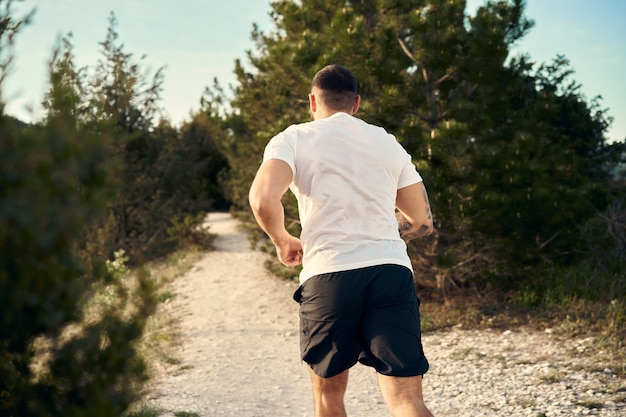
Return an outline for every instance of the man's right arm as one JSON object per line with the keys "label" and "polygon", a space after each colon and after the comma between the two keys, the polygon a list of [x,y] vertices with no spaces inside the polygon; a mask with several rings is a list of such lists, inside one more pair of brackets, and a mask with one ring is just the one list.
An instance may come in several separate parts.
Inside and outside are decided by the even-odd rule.
{"label": "man's right arm", "polygon": [[276,159],[270,159],[262,164],[257,173],[249,191],[249,202],[255,218],[260,226],[267,234],[277,249],[277,254],[281,262],[287,266],[292,267],[302,263],[302,248],[299,239],[289,234],[284,225],[284,208],[281,202],[281,198],[288,189],[292,176],[292,170],[286,162]]}
{"label": "man's right arm", "polygon": [[396,206],[409,224],[399,224],[401,238],[406,241],[429,235],[434,231],[433,220],[427,193],[423,181],[398,189],[396,199]]}

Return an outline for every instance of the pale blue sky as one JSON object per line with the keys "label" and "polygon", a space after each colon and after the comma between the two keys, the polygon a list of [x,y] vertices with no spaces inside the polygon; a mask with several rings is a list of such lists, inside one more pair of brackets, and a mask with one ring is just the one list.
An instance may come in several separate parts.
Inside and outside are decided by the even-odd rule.
{"label": "pale blue sky", "polygon": [[[24,0],[13,4],[16,12],[37,8],[32,24],[24,28],[18,38],[15,63],[4,86],[4,98],[8,103],[7,112],[28,121],[41,117],[40,102],[47,88],[47,64],[59,37],[72,31],[77,65],[93,68],[100,56],[99,42],[105,40],[109,13],[114,11],[118,20],[118,31],[126,52],[138,57],[145,55],[144,65],[153,72],[160,67],[166,67],[162,105],[170,119],[176,124],[189,117],[190,112],[197,109],[204,89],[216,76],[224,86],[235,81],[233,73],[235,59],[240,58],[246,64],[245,51],[254,48],[250,35],[254,21],[264,29],[273,29],[268,14],[271,9],[270,1],[260,0],[106,0],[101,1],[79,0]],[[613,141],[626,139],[626,0],[527,0],[527,16],[535,21],[535,26],[518,46],[519,50],[529,53],[536,62],[548,62],[558,54],[565,54],[576,72],[573,77],[583,85],[582,91],[589,99],[600,94],[614,121],[608,135]],[[482,4],[483,0],[468,0],[469,11]]]}

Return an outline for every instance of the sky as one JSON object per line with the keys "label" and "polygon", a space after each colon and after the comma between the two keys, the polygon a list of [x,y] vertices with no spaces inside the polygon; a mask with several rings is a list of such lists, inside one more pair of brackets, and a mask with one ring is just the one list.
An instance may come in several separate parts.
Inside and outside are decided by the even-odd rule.
{"label": "sky", "polygon": [[[101,43],[106,37],[109,14],[114,12],[118,22],[117,31],[125,52],[130,53],[138,60],[143,56],[142,65],[151,74],[164,67],[164,80],[161,104],[167,117],[176,125],[190,118],[190,114],[198,109],[204,88],[211,85],[216,77],[223,87],[235,83],[234,68],[236,58],[246,65],[246,51],[255,49],[251,34],[254,22],[264,31],[274,30],[269,14],[271,7],[269,0],[107,0],[103,1],[81,0],[21,0],[13,3],[14,16],[18,17],[32,9],[36,9],[32,23],[22,29],[16,41],[15,60],[3,87],[3,99],[7,103],[6,112],[25,121],[35,121],[43,116],[40,104],[47,89],[47,71],[52,52],[62,36],[72,32],[76,64],[80,67],[94,68],[100,57]],[[535,21],[535,26],[515,47],[514,53],[528,53],[536,63],[549,62],[559,54],[566,56],[575,72],[573,78],[582,85],[582,91],[588,100],[601,95],[602,105],[614,119],[607,135],[610,141],[626,140],[626,0],[527,0],[526,16]],[[468,10],[471,14],[484,0],[468,0]]]}

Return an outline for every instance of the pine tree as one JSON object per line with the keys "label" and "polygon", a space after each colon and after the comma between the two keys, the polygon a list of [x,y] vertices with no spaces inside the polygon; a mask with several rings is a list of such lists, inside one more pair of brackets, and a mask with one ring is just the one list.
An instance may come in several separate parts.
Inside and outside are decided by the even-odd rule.
{"label": "pine tree", "polygon": [[[430,193],[437,230],[433,237],[412,243],[410,249],[419,285],[443,290],[468,285],[517,285],[533,272],[555,263],[565,265],[573,263],[583,241],[578,227],[597,211],[602,211],[613,198],[606,184],[615,163],[607,160],[605,131],[608,122],[605,112],[588,103],[568,77],[570,70],[562,59],[539,67],[527,56],[511,56],[512,46],[532,28],[533,22],[524,17],[525,1],[488,1],[472,16],[467,14],[464,0],[359,0],[332,4],[319,0],[283,1],[272,2],[275,29],[267,34],[254,30],[255,52],[249,54],[250,71],[238,63],[235,70],[239,83],[226,122],[229,131],[220,142],[232,168],[230,186],[234,204],[245,209],[247,189],[261,160],[263,147],[272,136],[292,123],[305,122],[310,79],[318,69],[329,63],[342,64],[355,72],[363,100],[358,117],[385,127],[410,151]],[[296,206],[287,203],[286,216],[295,223]]]}
{"label": "pine tree", "polygon": [[160,94],[164,76],[161,68],[150,77],[143,69],[142,60],[136,60],[132,54],[125,51],[118,37],[116,16],[111,13],[105,41],[101,42],[101,57],[91,71],[89,67],[75,68],[71,35],[66,37],[59,52],[53,59],[51,88],[45,100],[49,118],[56,116],[59,108],[71,108],[70,114],[77,129],[96,134],[111,154],[111,167],[114,172],[109,185],[115,196],[109,207],[108,221],[96,230],[90,230],[90,249],[95,257],[110,256],[118,249],[124,249],[133,263],[160,257],[175,249],[179,245],[187,245],[186,239],[199,240],[197,226],[202,223],[206,212],[218,205],[226,206],[217,174],[228,164],[215,146],[213,137],[221,122],[217,120],[210,126],[204,123],[202,132],[196,129],[198,122],[179,131],[162,118],[160,112]]}

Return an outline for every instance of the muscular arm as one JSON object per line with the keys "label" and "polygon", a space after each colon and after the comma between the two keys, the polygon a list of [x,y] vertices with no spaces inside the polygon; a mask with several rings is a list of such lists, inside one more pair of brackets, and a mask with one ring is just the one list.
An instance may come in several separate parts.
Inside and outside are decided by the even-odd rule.
{"label": "muscular arm", "polygon": [[281,201],[282,197],[287,190],[292,178],[292,170],[286,162],[272,158],[262,164],[256,175],[249,192],[249,202],[256,220],[260,226],[268,235],[277,250],[278,257],[283,264],[290,267],[300,264],[302,260],[301,252],[302,248],[299,239],[289,234],[284,225],[284,208]]}
{"label": "muscular arm", "polygon": [[420,237],[429,235],[434,231],[432,215],[426,190],[422,181],[397,190],[396,207],[405,219],[400,218],[398,220],[401,238],[407,241]]}

